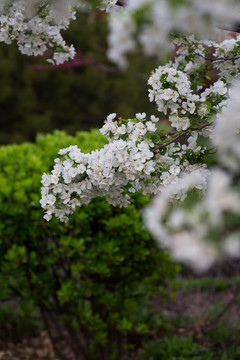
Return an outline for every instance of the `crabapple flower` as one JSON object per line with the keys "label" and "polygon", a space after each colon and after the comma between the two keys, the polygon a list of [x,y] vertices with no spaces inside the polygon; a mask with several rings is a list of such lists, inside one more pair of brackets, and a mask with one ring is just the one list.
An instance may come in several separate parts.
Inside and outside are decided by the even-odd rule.
{"label": "crabapple flower", "polygon": [[229,100],[227,104],[217,116],[213,136],[213,144],[218,148],[218,152],[221,162],[234,173],[239,174],[240,172],[240,114],[240,106],[239,102],[240,90],[240,84],[238,81],[232,89],[232,92]]}
{"label": "crabapple flower", "polygon": [[[239,140],[240,130],[240,110],[239,106],[240,86],[239,81],[231,90],[227,104],[216,117],[212,139],[213,144],[217,149],[219,165],[213,169],[203,178],[199,170],[183,174],[175,183],[170,183],[161,194],[155,197],[152,203],[145,211],[145,222],[146,226],[161,246],[168,249],[175,260],[186,263],[197,271],[207,270],[217,260],[224,256],[240,257],[240,231],[239,227],[240,209],[240,191],[238,178],[239,174],[240,154]],[[198,201],[184,202],[188,197],[193,195],[193,188],[201,190],[203,180],[205,191]],[[172,205],[172,197],[180,193],[183,197],[183,201],[180,206]],[[196,141],[198,134],[194,132],[188,139],[191,144]],[[229,168],[227,172],[221,168]],[[231,222],[229,227],[229,218]]]}
{"label": "crabapple flower", "polygon": [[75,20],[75,10],[73,9],[74,1],[65,2],[61,1],[57,4],[51,4],[47,2],[43,3],[38,1],[18,0],[11,2],[6,1],[2,8],[0,14],[0,41],[10,45],[15,40],[22,54],[38,56],[39,55],[43,55],[47,50],[51,50],[53,53],[53,57],[48,61],[56,64],[60,64],[75,57],[75,51],[72,45],[68,46],[61,35],[61,31],[68,28],[71,20]]}
{"label": "crabapple flower", "polygon": [[[155,116],[151,116],[151,120],[147,120],[146,113],[137,113],[135,118],[126,120],[116,118],[116,114],[110,114],[100,131],[109,141],[102,149],[93,151],[89,154],[83,154],[80,149],[75,146],[71,146],[65,149],[60,149],[59,154],[63,160],[57,158],[51,175],[43,174],[42,181],[42,198],[40,203],[46,214],[45,218],[49,220],[53,214],[62,221],[67,221],[77,206],[81,206],[88,203],[97,196],[104,196],[109,203],[115,206],[127,206],[131,201],[129,194],[142,190],[144,194],[156,194],[171,182],[175,183],[182,171],[189,170],[204,169],[203,165],[192,165],[184,158],[192,151],[189,146],[192,142],[191,140],[187,146],[182,146],[178,143],[165,144],[159,151],[151,139],[152,135],[158,138]],[[194,141],[198,140],[196,134]],[[200,147],[201,151],[205,151]]]}
{"label": "crabapple flower", "polygon": [[[115,28],[113,25],[116,11],[113,7],[113,14],[110,13],[109,21],[110,25],[109,28],[110,32],[109,37],[109,55],[116,51],[118,44],[112,41],[112,36],[118,42],[121,49],[121,57],[110,57],[117,65],[122,66],[122,58],[124,58],[124,64],[126,64],[126,54],[136,48],[138,42],[145,54],[157,56],[161,59],[170,51],[174,49],[173,45],[170,39],[172,33],[178,33],[182,35],[196,34],[199,38],[211,38],[216,32],[216,26],[224,26],[227,24],[233,24],[238,21],[240,10],[238,4],[233,0],[206,0],[202,1],[194,0],[179,3],[174,6],[168,0],[143,0],[139,1],[133,0],[127,0],[121,12],[119,11],[118,24]],[[121,32],[124,27],[126,13],[128,18],[132,18],[131,25],[132,28],[138,28],[137,35],[134,39],[131,35],[131,43],[128,38],[122,39]],[[139,14],[141,14],[141,21],[139,21]]]}

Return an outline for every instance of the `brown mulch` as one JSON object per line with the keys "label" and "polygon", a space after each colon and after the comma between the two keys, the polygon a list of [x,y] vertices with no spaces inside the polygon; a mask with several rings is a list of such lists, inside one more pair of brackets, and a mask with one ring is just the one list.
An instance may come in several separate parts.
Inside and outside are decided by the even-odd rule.
{"label": "brown mulch", "polygon": [[221,318],[227,324],[234,328],[240,328],[240,305],[238,301],[235,301],[235,293],[233,289],[225,289],[227,290],[217,292],[211,291],[197,291],[185,292],[179,291],[173,300],[170,301],[164,308],[162,312],[166,317],[176,318],[179,316],[195,319],[199,319],[203,318],[208,319],[214,318],[213,313],[211,310],[212,305],[221,304],[221,310],[218,312],[222,315]]}
{"label": "brown mulch", "polygon": [[9,341],[0,341],[0,360],[59,360],[55,356],[52,344],[50,340],[46,331],[41,331],[38,336],[31,337],[20,339],[22,340],[16,343]]}

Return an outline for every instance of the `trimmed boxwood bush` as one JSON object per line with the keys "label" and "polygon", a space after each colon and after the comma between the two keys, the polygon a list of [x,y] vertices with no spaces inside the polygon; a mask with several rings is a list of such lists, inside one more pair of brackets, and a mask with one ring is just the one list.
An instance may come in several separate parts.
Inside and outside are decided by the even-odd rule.
{"label": "trimmed boxwood bush", "polygon": [[143,230],[140,212],[149,199],[140,195],[135,196],[134,204],[125,209],[110,206],[104,199],[98,198],[87,206],[80,208],[70,219],[69,223],[63,224],[54,219],[47,223],[44,219],[39,203],[41,173],[49,171],[60,148],[76,144],[84,151],[101,147],[105,141],[97,131],[93,130],[89,133],[80,132],[74,137],[67,135],[63,132],[57,131],[52,135],[38,136],[35,143],[25,143],[21,145],[1,146],[0,152],[0,299],[20,297],[23,310],[29,315],[37,309],[45,322],[60,359],[63,342],[67,344],[79,359],[121,359],[122,354],[126,354],[131,345],[137,346],[152,331],[154,314],[149,302],[155,294],[160,294],[166,299],[165,286],[178,269],[171,262],[167,254],[159,250],[147,231]]}

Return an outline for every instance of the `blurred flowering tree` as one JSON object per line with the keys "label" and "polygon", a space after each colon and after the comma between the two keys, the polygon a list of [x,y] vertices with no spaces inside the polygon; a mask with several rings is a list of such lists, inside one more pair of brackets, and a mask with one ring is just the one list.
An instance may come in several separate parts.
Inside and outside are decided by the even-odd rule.
{"label": "blurred flowering tree", "polygon": [[[146,212],[146,225],[163,247],[170,249],[175,259],[186,262],[198,270],[206,269],[222,254],[240,256],[239,218],[240,214],[239,171],[240,157],[239,138],[240,120],[238,104],[239,93],[240,37],[218,43],[213,40],[217,29],[235,26],[239,17],[239,5],[236,1],[216,0],[205,0],[200,2],[196,0],[128,0],[124,1],[106,0],[100,2],[66,1],[50,2],[29,1],[2,1],[1,31],[0,40],[9,43],[16,41],[21,52],[30,55],[40,55],[51,49],[52,56],[47,60],[53,64],[60,64],[74,57],[75,51],[72,45],[68,46],[60,33],[75,19],[75,7],[82,11],[91,11],[95,7],[108,13],[109,32],[108,37],[109,48],[108,57],[122,69],[128,65],[128,53],[140,49],[146,54],[158,58],[161,65],[153,71],[148,81],[150,101],[155,102],[159,115],[168,117],[171,128],[167,133],[160,130],[158,117],[137,112],[133,119],[123,119],[114,113],[109,115],[100,132],[107,137],[108,143],[100,150],[85,154],[74,145],[60,150],[51,175],[43,174],[41,204],[45,212],[44,218],[49,221],[53,215],[66,222],[77,206],[88,203],[97,196],[105,196],[107,201],[112,205],[127,206],[130,202],[129,193],[141,191],[145,194],[158,194],[152,205]],[[215,168],[209,169],[207,165],[209,156],[213,156],[213,152],[217,152],[214,158]],[[180,207],[172,206],[172,201],[181,203]]]}
{"label": "blurred flowering tree", "polygon": [[[49,51],[42,56],[34,57],[20,54],[15,42],[10,46],[0,42],[0,71],[1,83],[0,106],[1,121],[0,144],[19,143],[25,141],[35,141],[36,133],[49,133],[56,129],[64,130],[71,134],[75,134],[78,130],[88,130],[92,128],[99,128],[102,124],[104,119],[109,112],[116,112],[126,117],[134,116],[136,107],[140,111],[151,112],[152,104],[148,101],[146,80],[151,70],[156,64],[155,60],[145,57],[130,56],[129,67],[125,70],[118,69],[116,65],[111,63],[106,54],[107,46],[107,16],[98,10],[89,13],[77,12],[76,19],[64,33],[64,38],[67,43],[73,43],[76,48],[76,55],[73,60],[54,66],[46,61],[47,57],[51,55]],[[101,92],[96,90],[101,83]]]}

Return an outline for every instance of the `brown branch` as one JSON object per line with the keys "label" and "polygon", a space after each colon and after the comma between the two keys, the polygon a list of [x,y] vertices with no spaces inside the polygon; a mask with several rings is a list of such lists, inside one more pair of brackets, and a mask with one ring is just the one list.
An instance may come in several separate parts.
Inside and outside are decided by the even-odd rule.
{"label": "brown branch", "polygon": [[179,134],[176,136],[171,140],[166,143],[161,144],[154,149],[153,152],[153,153],[157,150],[165,147],[166,146],[167,146],[179,139],[188,132],[189,129],[186,130],[180,134]]}
{"label": "brown branch", "polygon": [[240,58],[240,55],[233,57],[227,57],[217,58],[219,59],[215,58],[204,58],[208,61],[215,62],[222,62],[232,60],[236,60]]}
{"label": "brown branch", "polygon": [[198,127],[197,128],[193,128],[189,127],[188,129],[177,135],[172,139],[169,141],[165,143],[161,144],[155,148],[153,149],[153,153],[154,153],[159,149],[163,148],[169,145],[179,139],[190,131],[195,131],[195,130],[199,131],[204,128],[211,125],[210,123],[205,123],[203,124],[202,124]]}
{"label": "brown branch", "polygon": [[233,61],[239,59],[240,57],[240,55],[238,55],[231,57],[222,57],[218,58],[212,57],[207,57],[201,54],[197,53],[194,50],[193,52],[194,54],[201,57],[207,61],[212,62],[210,63],[217,62],[222,62],[226,61],[233,60]]}

